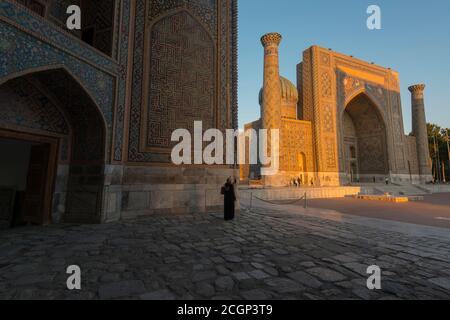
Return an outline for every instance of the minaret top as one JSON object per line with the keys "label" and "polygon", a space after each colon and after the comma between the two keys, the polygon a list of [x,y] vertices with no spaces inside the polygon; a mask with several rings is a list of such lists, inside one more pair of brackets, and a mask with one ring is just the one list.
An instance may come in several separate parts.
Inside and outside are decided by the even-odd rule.
{"label": "minaret top", "polygon": [[268,46],[266,45],[274,44],[278,46],[281,42],[282,38],[281,34],[277,33],[268,33],[261,37],[261,42],[264,47]]}
{"label": "minaret top", "polygon": [[414,94],[415,93],[423,93],[423,90],[424,92],[426,86],[424,85],[426,84],[419,84],[411,86],[408,88],[410,92]]}

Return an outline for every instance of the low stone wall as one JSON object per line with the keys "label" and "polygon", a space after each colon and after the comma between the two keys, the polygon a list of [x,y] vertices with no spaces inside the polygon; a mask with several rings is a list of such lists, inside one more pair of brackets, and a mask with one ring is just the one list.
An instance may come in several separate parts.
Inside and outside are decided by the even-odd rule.
{"label": "low stone wall", "polygon": [[386,185],[380,184],[376,185],[376,184],[361,185],[361,193],[365,195],[381,195],[387,193],[394,195],[405,195],[409,196],[416,195],[421,195],[437,193],[445,193],[450,192],[450,185],[427,185],[423,184],[421,185],[415,184],[393,185],[392,184]]}
{"label": "low stone wall", "polygon": [[123,176],[120,194],[120,218],[125,219],[143,215],[158,213],[167,214],[196,213],[202,213],[219,210],[223,207],[223,197],[220,193],[220,189],[228,177],[233,176],[238,177],[238,171],[233,169],[223,168],[199,167],[193,168],[171,167],[152,168],[148,167],[125,167],[123,171]]}
{"label": "low stone wall", "polygon": [[58,165],[56,174],[54,191],[53,195],[52,212],[52,223],[58,223],[62,221],[66,208],[67,188],[69,177],[69,169],[70,169],[69,165]]}
{"label": "low stone wall", "polygon": [[344,186],[340,187],[328,187],[306,188],[272,188],[260,189],[240,188],[241,197],[249,198],[252,194],[257,197],[261,199],[268,200],[293,200],[302,198],[306,192],[307,199],[335,198],[343,198],[341,197],[356,195],[360,193],[361,189],[360,187],[349,187]]}
{"label": "low stone wall", "polygon": [[355,196],[355,198],[363,200],[376,201],[387,202],[400,203],[404,203],[409,202],[409,198],[407,197],[383,196],[385,195],[358,195],[360,196]]}
{"label": "low stone wall", "polygon": [[448,185],[443,185],[445,184],[439,185],[435,185],[429,184],[431,185],[420,185],[420,188],[426,190],[431,193],[450,193],[450,184]]}
{"label": "low stone wall", "polygon": [[161,184],[157,185],[138,185],[124,186],[122,190],[121,218],[129,218],[142,215],[157,213],[173,214],[182,213],[202,213],[219,209],[223,203],[223,197],[220,193],[221,185],[195,185],[191,184],[175,185],[170,185]]}
{"label": "low stone wall", "polygon": [[429,182],[433,180],[432,176],[420,175],[415,174],[411,175],[407,174],[391,174],[390,179],[391,182],[395,183],[409,185],[407,184],[412,184],[416,185],[429,183]]}
{"label": "low stone wall", "polygon": [[[233,176],[238,177],[238,171],[232,168],[216,167],[152,167],[108,165],[103,168],[103,186],[93,186],[85,185],[75,193],[71,195],[71,201],[67,201],[69,173],[69,167],[58,167],[58,174],[53,203],[53,218],[57,222],[63,217],[64,222],[106,223],[149,214],[167,214],[200,213],[223,210],[223,196],[219,192],[228,177]],[[69,205],[72,210],[76,209],[77,214],[68,214],[67,209]],[[97,211],[88,211],[93,209]]]}

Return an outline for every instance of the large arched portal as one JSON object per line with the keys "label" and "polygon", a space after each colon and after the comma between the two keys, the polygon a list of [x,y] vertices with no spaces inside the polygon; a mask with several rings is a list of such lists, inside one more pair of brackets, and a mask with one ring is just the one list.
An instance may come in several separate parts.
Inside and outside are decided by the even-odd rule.
{"label": "large arched portal", "polygon": [[69,222],[100,222],[101,205],[104,179],[106,125],[102,114],[87,92],[69,72],[62,68],[58,68],[24,75],[10,80],[0,85],[0,153],[9,157],[2,157],[0,168],[0,192],[3,210],[0,214],[0,225],[18,225],[26,223],[43,224],[62,221]]}
{"label": "large arched portal", "polygon": [[344,143],[345,170],[349,180],[353,182],[369,182],[378,181],[385,178],[389,171],[388,166],[387,146],[386,137],[386,127],[382,116],[378,108],[366,94],[361,93],[349,102],[346,107],[342,119],[343,123]]}

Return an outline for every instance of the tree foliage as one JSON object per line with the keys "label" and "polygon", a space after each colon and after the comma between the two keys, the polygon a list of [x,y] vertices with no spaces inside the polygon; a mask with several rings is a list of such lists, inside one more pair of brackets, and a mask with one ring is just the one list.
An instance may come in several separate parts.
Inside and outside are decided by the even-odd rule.
{"label": "tree foliage", "polygon": [[[430,156],[433,162],[433,174],[438,181],[437,171],[440,171],[440,175],[442,176],[442,164],[444,161],[445,172],[447,183],[450,179],[449,154],[447,140],[450,135],[450,128],[442,128],[434,124],[427,124],[427,128],[429,143]],[[437,164],[439,159],[439,166]],[[438,168],[438,170],[435,169]]]}

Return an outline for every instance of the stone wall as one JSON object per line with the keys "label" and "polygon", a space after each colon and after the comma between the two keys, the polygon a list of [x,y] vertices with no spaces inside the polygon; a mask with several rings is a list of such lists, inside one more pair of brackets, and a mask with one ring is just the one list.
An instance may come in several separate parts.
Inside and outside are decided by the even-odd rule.
{"label": "stone wall", "polygon": [[[250,199],[250,197],[257,197],[261,199],[270,201],[277,200],[291,200],[300,199],[306,195],[307,199],[343,198],[344,196],[356,195],[361,192],[361,187],[324,187],[320,188],[290,188],[258,189],[240,188],[241,198]],[[253,200],[258,204],[261,200]],[[297,204],[301,204],[300,200]]]}
{"label": "stone wall", "polygon": [[117,167],[111,170],[110,174],[106,175],[107,194],[109,207],[105,211],[104,219],[108,221],[120,218],[129,218],[141,215],[160,213],[200,213],[220,209],[223,205],[223,197],[220,193],[221,187],[229,176],[238,176],[237,170],[226,168],[215,168],[202,166],[193,168],[185,167],[161,167],[127,166],[122,168]]}

